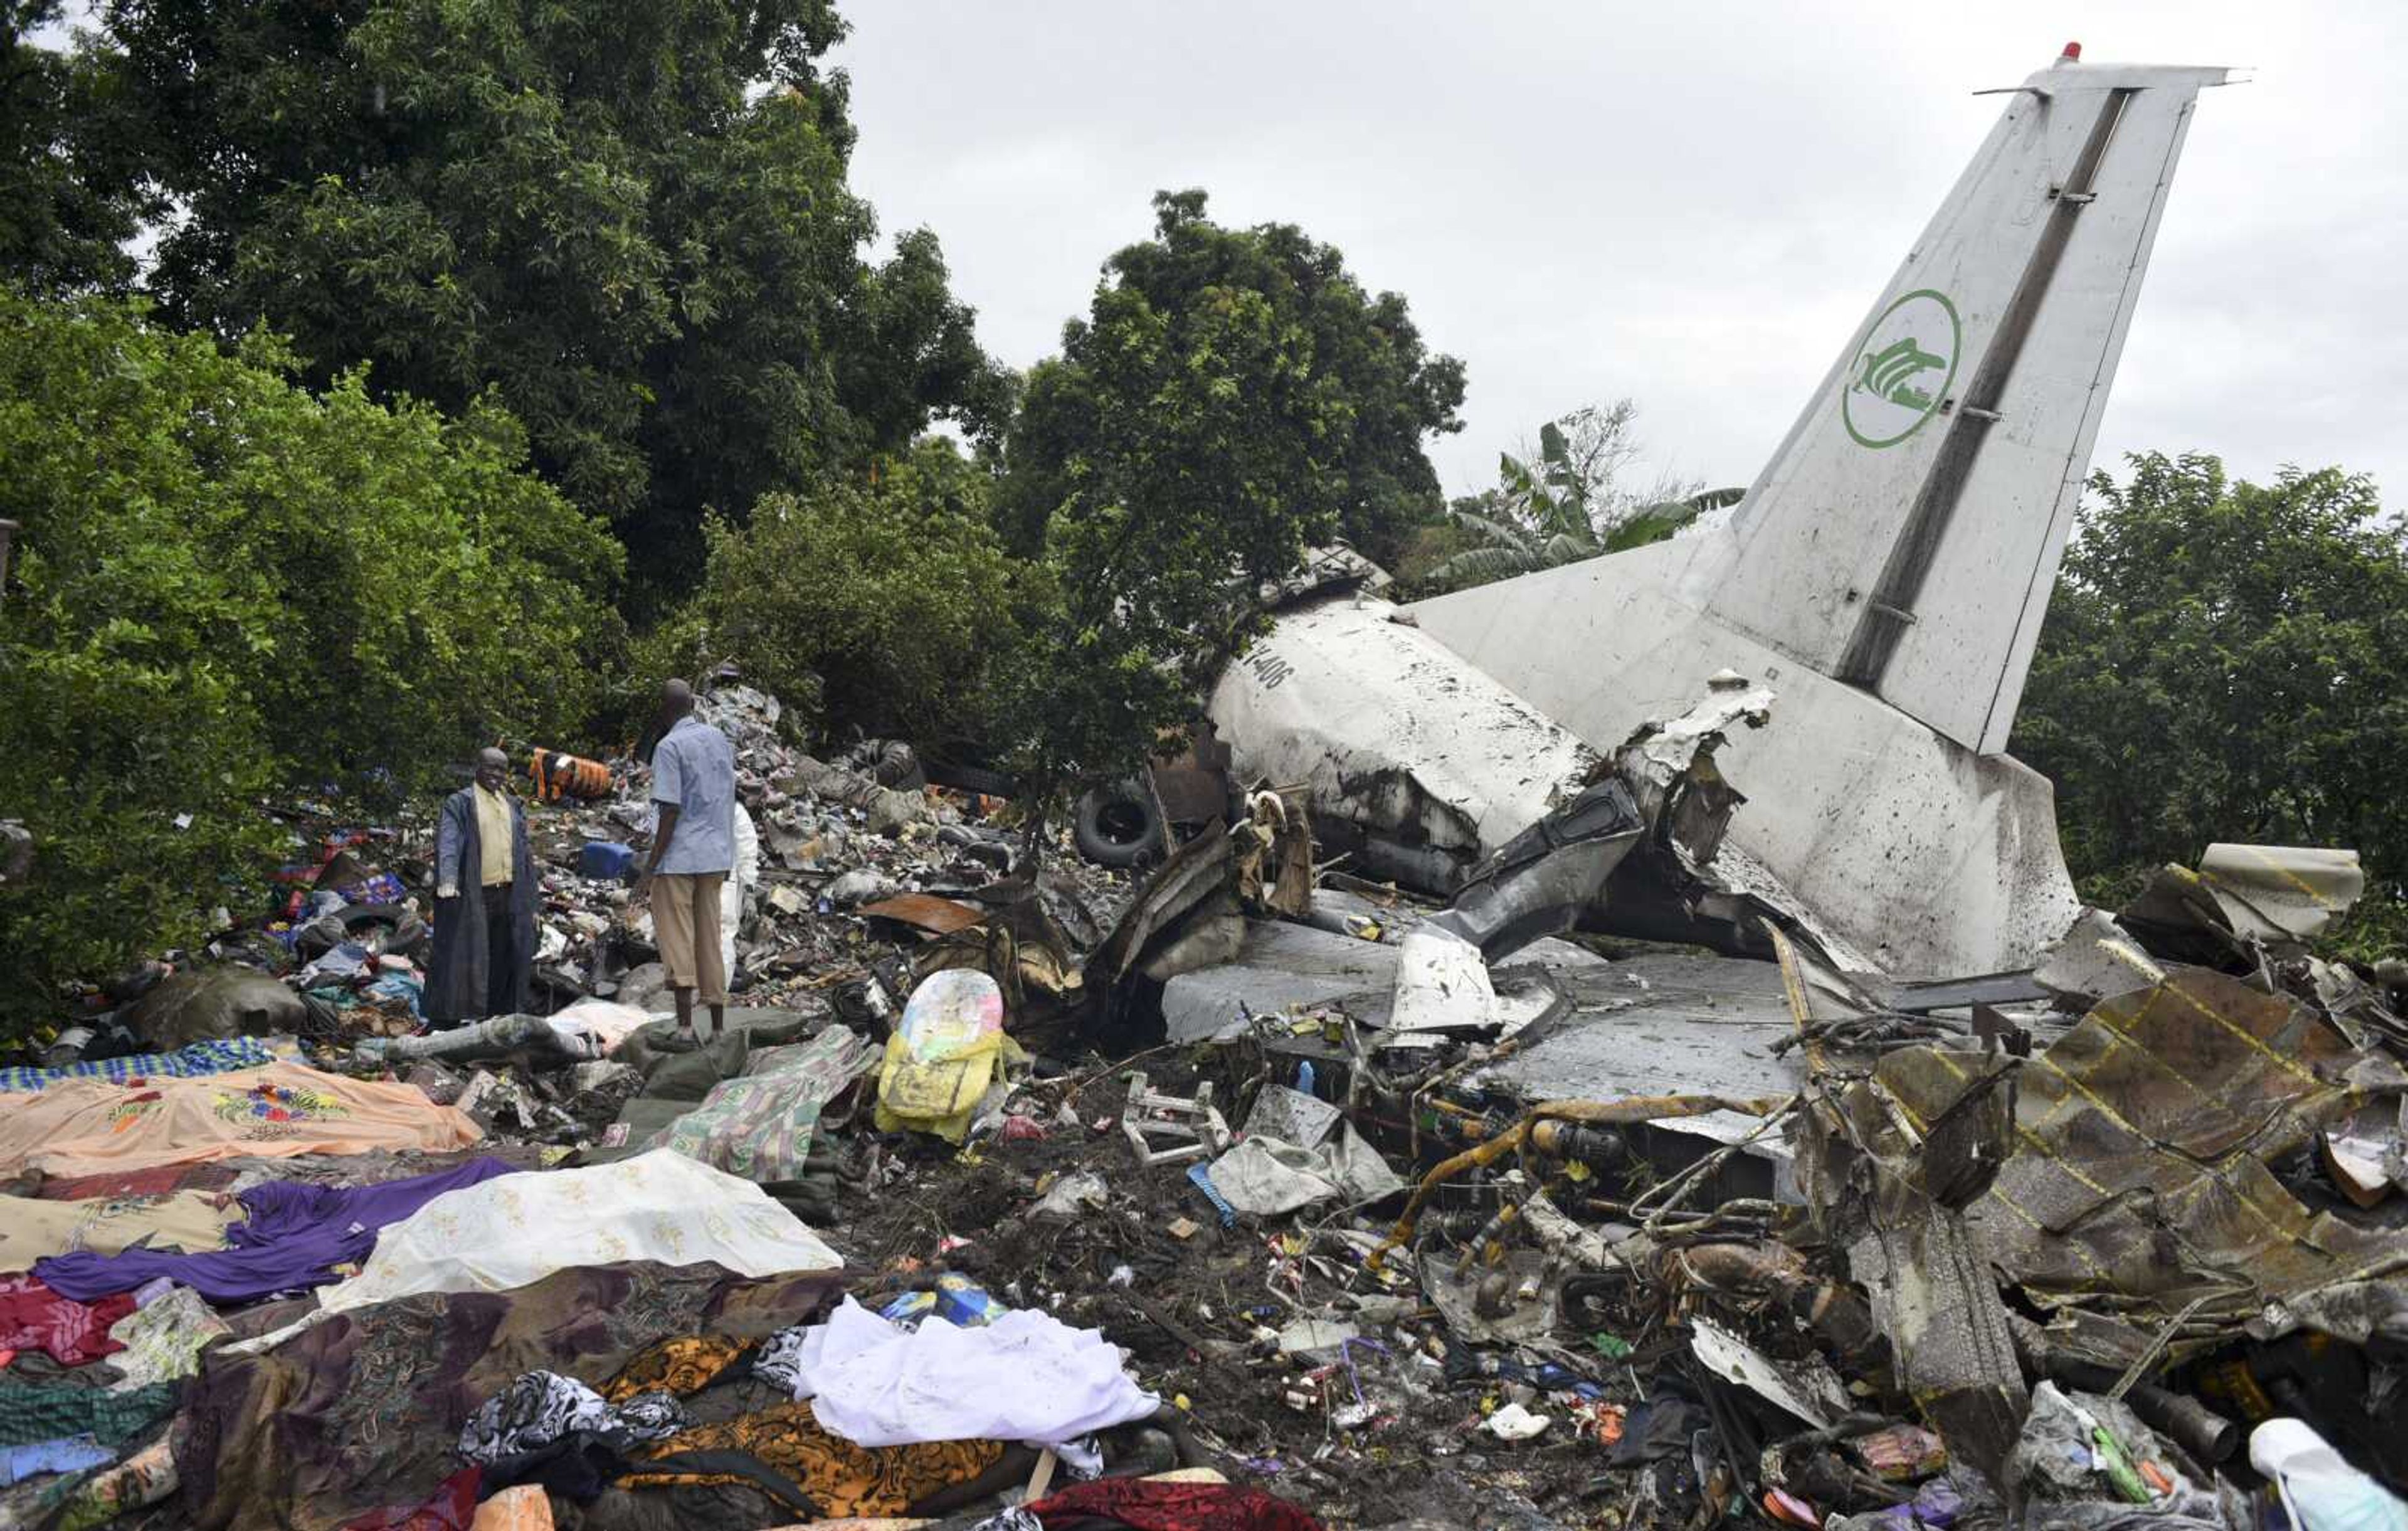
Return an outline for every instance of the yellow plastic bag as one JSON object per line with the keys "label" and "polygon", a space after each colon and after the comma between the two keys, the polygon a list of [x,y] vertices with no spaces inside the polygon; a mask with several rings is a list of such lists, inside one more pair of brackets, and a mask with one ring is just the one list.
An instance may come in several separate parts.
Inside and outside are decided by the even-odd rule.
{"label": "yellow plastic bag", "polygon": [[976,1108],[987,1091],[1008,1039],[1000,1033],[983,1037],[960,1055],[931,1062],[916,1061],[901,1036],[890,1037],[881,1072],[875,1120],[880,1131],[902,1128],[935,1133],[952,1142],[961,1142]]}
{"label": "yellow plastic bag", "polygon": [[886,1047],[880,1073],[874,1123],[882,1130],[904,1129],[929,1132],[957,1144],[964,1139],[971,1120],[995,1078],[998,1057],[1013,1063],[1026,1056],[1002,1031],[1003,1000],[993,978],[976,970],[953,969],[931,974],[914,992]]}

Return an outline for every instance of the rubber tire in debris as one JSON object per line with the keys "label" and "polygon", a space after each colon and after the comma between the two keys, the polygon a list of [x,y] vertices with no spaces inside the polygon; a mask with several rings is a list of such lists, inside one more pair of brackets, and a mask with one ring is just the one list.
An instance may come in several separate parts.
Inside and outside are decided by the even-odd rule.
{"label": "rubber tire in debris", "polygon": [[1017,796],[1018,785],[1015,779],[1004,773],[973,766],[927,763],[924,761],[924,775],[931,783],[963,792],[1007,799]]}
{"label": "rubber tire in debris", "polygon": [[1075,808],[1073,826],[1074,846],[1084,859],[1103,866],[1127,868],[1162,852],[1165,843],[1164,827],[1151,795],[1138,782],[1123,780],[1094,789],[1082,796]]}

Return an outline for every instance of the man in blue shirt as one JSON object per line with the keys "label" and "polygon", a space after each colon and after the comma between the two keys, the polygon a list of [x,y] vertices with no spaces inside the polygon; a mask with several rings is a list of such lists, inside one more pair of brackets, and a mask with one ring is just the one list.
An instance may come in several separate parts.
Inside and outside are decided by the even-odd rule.
{"label": "man in blue shirt", "polygon": [[713,1037],[723,1032],[727,994],[719,937],[722,886],[734,866],[736,782],[733,749],[724,734],[692,716],[695,698],[685,681],[671,680],[664,688],[661,720],[664,731],[652,757],[652,798],[658,822],[638,891],[651,901],[657,947],[674,993],[679,1040],[695,1042],[693,1011],[697,991],[710,1011]]}

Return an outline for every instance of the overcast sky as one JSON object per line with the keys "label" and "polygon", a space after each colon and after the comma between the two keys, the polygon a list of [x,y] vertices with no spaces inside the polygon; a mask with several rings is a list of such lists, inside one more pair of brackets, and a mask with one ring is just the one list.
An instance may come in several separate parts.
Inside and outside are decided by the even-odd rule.
{"label": "overcast sky", "polygon": [[1057,350],[1062,321],[1085,309],[1103,257],[1149,232],[1154,189],[1203,186],[1222,222],[1292,222],[1343,250],[1358,280],[1405,293],[1426,342],[1468,363],[1467,429],[1430,449],[1451,494],[1492,482],[1496,454],[1566,409],[1631,395],[1654,468],[1718,484],[1751,480],[2001,109],[1974,90],[2014,84],[2078,37],[2089,61],[2233,64],[2252,82],[2202,93],[2098,445],[2100,464],[2141,449],[2211,450],[2252,478],[2287,461],[2374,473],[2394,507],[2408,496],[2408,109],[2397,79],[2408,50],[2408,3],[2374,0],[2286,7],[2201,0],[2032,1],[2000,7],[1690,0],[1677,6],[1116,0],[855,0],[837,64],[851,72],[860,139],[853,177],[889,228],[934,228],[990,350],[1020,367]]}

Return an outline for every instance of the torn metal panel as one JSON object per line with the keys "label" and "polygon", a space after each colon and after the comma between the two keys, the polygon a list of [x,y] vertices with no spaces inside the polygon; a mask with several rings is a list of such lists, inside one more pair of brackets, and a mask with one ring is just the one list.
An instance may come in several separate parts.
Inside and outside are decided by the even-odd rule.
{"label": "torn metal panel", "polygon": [[[2015,1115],[2019,1147],[1968,1214],[1988,1256],[2037,1304],[2092,1308],[2142,1326],[2186,1319],[2185,1339],[2218,1333],[2267,1303],[2375,1276],[2408,1275],[2408,1233],[2367,1229],[2302,1206],[2268,1167],[2313,1145],[2319,1130],[2370,1102],[2408,1095],[2408,1074],[2389,1056],[2358,1052],[2335,1026],[2307,1009],[2212,971],[2184,970],[2154,988],[2105,1002],[2022,1069]],[[1937,1120],[1984,1066],[1974,1055],[1920,1047],[1884,1057],[1874,1076],[1914,1131]]]}
{"label": "torn metal panel", "polygon": [[1622,862],[1586,925],[1598,932],[1670,943],[1709,946],[1728,955],[1769,961],[1772,952],[1762,932],[1767,917],[1812,946],[1830,969],[1865,978],[1877,978],[1884,969],[1869,953],[1799,900],[1762,862],[1730,840],[1720,844],[1711,866],[1703,868],[1651,844]]}
{"label": "torn metal panel", "polygon": [[2364,877],[2355,850],[2220,844],[2211,845],[2196,871],[2169,864],[2117,916],[2122,924],[2145,940],[2154,952],[2175,959],[2228,966],[2258,962],[2259,948],[2292,956],[2353,906],[2364,890]]}
{"label": "torn metal panel", "polygon": [[2062,1006],[2086,1010],[2105,998],[2160,983],[2166,973],[2114,919],[2102,910],[2086,907],[2063,937],[2044,951],[2030,976]]}
{"label": "torn metal panel", "polygon": [[1722,775],[1716,757],[1736,724],[1760,730],[1770,720],[1776,696],[1767,688],[1749,688],[1745,678],[1727,669],[1708,679],[1708,694],[1676,718],[1648,722],[1633,734],[1614,753],[1615,771],[1630,788],[1648,831],[1636,854],[1625,858],[1605,893],[1588,910],[1591,928],[1651,938],[1700,942],[1737,955],[1768,956],[1765,919],[1808,938],[1825,966],[1856,974],[1874,974],[1875,964],[1794,897],[1767,866],[1725,839],[1735,812],[1748,799]]}
{"label": "torn metal panel", "polygon": [[2327,1126],[2318,1138],[2327,1171],[2338,1188],[2362,1207],[2377,1206],[2396,1190],[2408,1190],[2408,1095],[2396,1099],[2387,1098]]}
{"label": "torn metal panel", "polygon": [[2408,1043],[2408,1023],[2396,998],[2387,1003],[2381,985],[2363,979],[2354,968],[2302,954],[2273,965],[2273,980],[2294,996],[2314,1004],[2358,1045],[2366,1045],[2376,1032],[2386,1036],[2396,1047]]}
{"label": "torn metal panel", "polygon": [[1569,930],[1597,910],[1616,868],[1647,834],[1664,856],[1693,880],[1714,860],[1732,812],[1746,799],[1715,770],[1714,753],[1734,725],[1763,726],[1775,697],[1768,689],[1748,690],[1742,678],[1727,673],[1714,677],[1706,697],[1675,718],[1648,721],[1614,753],[1613,775],[1589,784],[1578,796],[1518,834],[1475,869],[1449,907],[1430,922],[1471,940],[1493,961],[1538,937]]}
{"label": "torn metal panel", "polygon": [[2236,966],[2250,961],[2248,948],[2234,935],[2219,905],[2195,871],[2170,864],[2158,869],[2143,890],[2116,913],[2117,923],[2142,940],[2150,953],[2165,959],[2212,966]]}
{"label": "torn metal panel", "polygon": [[1480,866],[1434,922],[1475,940],[1493,960],[1529,938],[1579,926],[1644,938],[1711,945],[1737,955],[1769,956],[1760,926],[1767,915],[1808,939],[1827,966],[1860,974],[1873,973],[1873,963],[1794,898],[1761,862],[1724,841],[1733,814],[1747,799],[1721,774],[1715,757],[1736,725],[1760,728],[1770,715],[1775,694],[1727,670],[1710,678],[1705,696],[1677,716],[1645,723],[1614,753],[1613,773],[1521,834]]}
{"label": "torn metal panel", "polygon": [[2359,1208],[2372,1209],[2386,1199],[2394,1188],[2392,1173],[2386,1166],[2387,1144],[2383,1140],[2329,1130],[2319,1136],[2318,1148],[2320,1163],[2332,1184]]}
{"label": "torn metal panel", "polygon": [[[1526,1099],[1578,1098],[1599,1100],[1714,1094],[1779,1097],[1798,1089],[1805,1075],[1798,1060],[1776,1053],[1773,1044],[1792,1035],[1794,1026],[1776,967],[1768,962],[1652,952],[1608,966],[1554,975],[1573,1010],[1513,1056],[1469,1075],[1468,1087],[1505,1089]],[[1761,1128],[1757,1117],[1726,1110],[1650,1123],[1649,1133],[1665,1138],[1666,1157],[1681,1164],[1694,1159],[1699,1150],[1738,1142]],[[1770,1174],[1769,1192],[1784,1200],[1796,1200],[1788,1147],[1779,1138],[1758,1136],[1743,1152]]]}
{"label": "torn metal panel", "polygon": [[1556,1020],[1571,1012],[1572,1003],[1548,969],[1525,962],[1490,975],[1498,1026],[1497,1039],[1501,1042],[1512,1038],[1532,1026]]}
{"label": "torn metal panel", "polygon": [[1168,1041],[1192,1041],[1211,1037],[1251,1014],[1269,1014],[1348,998],[1350,1014],[1375,1007],[1383,1023],[1397,969],[1397,948],[1283,922],[1248,921],[1237,955],[1231,961],[1173,977],[1165,986],[1161,1003]]}
{"label": "torn metal panel", "polygon": [[1224,891],[1204,902],[1182,920],[1175,934],[1154,941],[1137,970],[1148,980],[1161,984],[1178,976],[1231,961],[1242,948],[1245,922],[1235,896]]}
{"label": "torn metal panel", "polygon": [[2051,992],[2038,982],[2029,970],[1972,976],[1901,986],[1888,995],[1890,1008],[1910,1014],[1927,1014],[1944,1010],[1962,1009],[1977,1005],[2007,1005],[2049,999]]}
{"label": "torn metal panel", "polygon": [[1150,878],[1111,931],[1091,955],[1087,965],[1098,987],[1117,983],[1136,967],[1155,941],[1177,929],[1201,904],[1225,891],[1229,882],[1232,847],[1228,835],[1209,832],[1179,845]]}
{"label": "torn metal panel", "polygon": [[2358,1346],[2379,1343],[2408,1348],[2408,1302],[2403,1302],[2402,1282],[2396,1278],[2343,1281],[2315,1291],[2270,1301],[2245,1327],[2250,1337],[2263,1343],[2301,1329],[2328,1335]]}
{"label": "torn metal panel", "polygon": [[[1242,1013],[1268,1014],[1325,1005],[1340,1006],[1361,1025],[1386,1027],[1398,975],[1400,945],[1394,941],[1376,942],[1287,922],[1248,921],[1238,953],[1230,962],[1178,975],[1166,984],[1161,1000],[1168,1038],[1176,1041],[1206,1038],[1240,1021]],[[1492,971],[1492,982],[1502,989],[1513,987],[1516,974],[1542,969],[1556,974],[1601,970],[1608,966],[1602,958],[1562,941],[1544,939]]]}
{"label": "torn metal panel", "polygon": [[1798,1361],[1775,1361],[1710,1319],[1696,1315],[1690,1318],[1692,1352],[1706,1370],[1718,1378],[1737,1383],[1817,1429],[1827,1429],[1851,1412],[1848,1396],[1836,1373],[1817,1356]]}
{"label": "torn metal panel", "polygon": [[[1769,722],[1776,696],[1769,688],[1749,688],[1745,678],[1727,669],[1709,679],[1708,696],[1677,717],[1643,723],[1614,753],[1615,770],[1636,785],[1651,785],[1669,797],[1700,759],[1711,761],[1715,750],[1727,741],[1735,724],[1759,729]],[[1711,845],[1690,847],[1701,861],[1713,859]]]}
{"label": "torn metal panel", "polygon": [[958,901],[926,894],[910,893],[859,907],[856,912],[866,918],[889,920],[937,935],[947,935],[980,923],[988,918],[988,910]]}
{"label": "torn metal panel", "polygon": [[2306,942],[2321,933],[2363,895],[2365,880],[2356,850],[2284,847],[2221,843],[2209,846],[2198,873],[2232,929],[2244,939]]}
{"label": "torn metal panel", "polygon": [[1497,997],[1486,965],[1476,946],[1446,931],[1426,927],[1406,935],[1398,948],[1396,982],[1387,1027],[1398,1035],[1490,1029],[1497,1023]]}
{"label": "torn metal panel", "polygon": [[2009,1319],[1985,1252],[1964,1214],[1935,1198],[1930,1187],[1951,1195],[1963,1190],[1963,1166],[1942,1154],[1928,1157],[1927,1139],[1878,1080],[1856,1080],[1835,1091],[1828,1074],[1820,1076],[1801,1141],[1801,1178],[1810,1189],[1809,1204],[1825,1237],[1847,1246],[1850,1272],[1870,1296],[1875,1325],[1890,1341],[1899,1382],[1947,1442],[1951,1454],[1997,1480],[2019,1433],[2028,1399]]}
{"label": "torn metal panel", "polygon": [[[2006,1077],[2018,1063],[1966,1053],[1953,1093],[1920,1120],[1904,1109],[1879,1071],[1869,1077],[1835,1063],[1829,1050],[1810,1040],[1803,1050],[1814,1073],[1805,1095],[1811,1104],[1795,1142],[1812,1223],[1824,1240],[1847,1249],[1850,1273],[1870,1295],[1875,1327],[1889,1338],[1897,1381],[1945,1439],[1951,1454],[1997,1481],[2020,1432],[2028,1399],[2010,1323],[1987,1259],[1962,1207],[1990,1185],[2008,1152],[2013,1121],[2003,1100]],[[1797,961],[1786,940],[1775,936],[1786,969]],[[1793,995],[1793,1012],[1802,1031],[1808,1020]]]}
{"label": "torn metal panel", "polygon": [[1610,876],[1641,837],[1644,821],[1629,789],[1619,780],[1607,780],[1585,790],[1570,803],[1518,835],[1475,870],[1447,908],[1426,923],[1477,947],[1491,961],[1498,960],[1539,938],[1572,929],[1603,894]]}
{"label": "torn metal panel", "polygon": [[1284,1086],[1268,1083],[1259,1088],[1241,1130],[1246,1137],[1265,1136],[1309,1150],[1315,1148],[1335,1129],[1343,1114],[1338,1106]]}
{"label": "torn metal panel", "polygon": [[1955,1211],[1964,1209],[1989,1189],[2011,1152],[2014,1140],[2016,1063],[1994,1058],[1995,1066],[1981,1074],[1928,1126],[1918,1157],[1919,1187],[1937,1206]]}
{"label": "torn metal panel", "polygon": [[1768,962],[1652,952],[1589,971],[1557,975],[1557,981],[1573,1003],[1575,1012],[1551,1034],[1477,1076],[1530,1097],[1610,1099],[1621,1096],[1722,1093],[1777,1096],[1796,1090],[1804,1078],[1799,1065],[1776,1054],[1771,1045],[1794,1031],[1778,968]]}
{"label": "torn metal panel", "polygon": [[1550,813],[1598,774],[1604,758],[1498,683],[1481,675],[1381,601],[1340,599],[1298,610],[1222,673],[1210,712],[1243,776],[1302,789],[1313,817],[1352,830],[1366,842],[1403,852],[1389,863],[1407,868],[1425,891],[1448,894],[1484,855]]}

